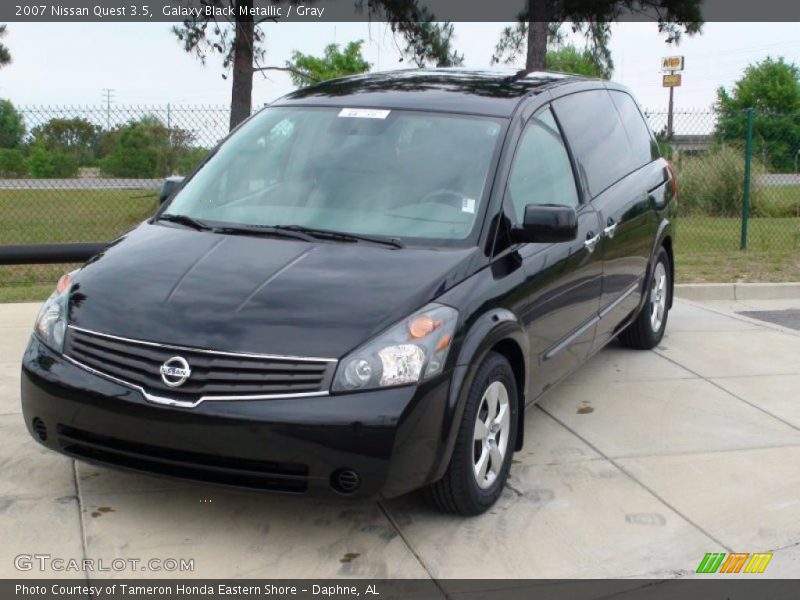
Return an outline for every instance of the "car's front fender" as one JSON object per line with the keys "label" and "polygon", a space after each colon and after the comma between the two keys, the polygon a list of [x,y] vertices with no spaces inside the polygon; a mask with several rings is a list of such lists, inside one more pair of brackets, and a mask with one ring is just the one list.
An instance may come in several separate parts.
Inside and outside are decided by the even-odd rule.
{"label": "car's front fender", "polygon": [[520,319],[511,311],[505,308],[498,307],[485,311],[471,323],[464,336],[457,355],[456,366],[453,371],[445,417],[443,421],[442,440],[443,446],[442,451],[438,453],[440,459],[431,476],[431,481],[438,480],[444,473],[451,459],[468,394],[479,366],[489,353],[500,346],[507,352],[513,347],[518,354],[519,367],[524,374],[518,385],[519,407],[517,449],[521,446],[522,438],[524,405],[528,386],[530,369],[528,337]]}

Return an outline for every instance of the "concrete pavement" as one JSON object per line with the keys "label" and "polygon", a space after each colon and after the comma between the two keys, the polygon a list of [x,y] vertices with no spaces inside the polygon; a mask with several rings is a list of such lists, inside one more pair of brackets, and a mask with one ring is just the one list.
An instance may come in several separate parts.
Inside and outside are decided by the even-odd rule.
{"label": "concrete pavement", "polygon": [[[381,503],[329,501],[238,492],[120,472],[76,462],[43,449],[28,436],[20,417],[18,364],[38,306],[0,304],[0,540],[0,577],[42,576],[38,571],[16,572],[13,560],[19,554],[45,553],[65,558],[195,559],[192,573],[156,573],[126,570],[102,576],[261,577],[547,578],[576,577],[690,577],[706,552],[775,552],[763,577],[800,577],[800,332],[737,314],[742,311],[800,308],[800,299],[698,302],[677,300],[662,346],[650,353],[610,346],[528,412],[524,450],[515,456],[508,489],[491,512],[471,520],[437,514],[417,494]],[[84,576],[48,571],[45,576]]]}

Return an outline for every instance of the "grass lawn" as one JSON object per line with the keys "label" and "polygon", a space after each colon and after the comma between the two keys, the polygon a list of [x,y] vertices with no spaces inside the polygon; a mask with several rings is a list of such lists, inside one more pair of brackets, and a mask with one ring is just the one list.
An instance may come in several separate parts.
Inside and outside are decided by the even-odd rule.
{"label": "grass lawn", "polygon": [[783,217],[800,217],[800,185],[780,185],[776,186],[761,186],[756,194],[756,206],[751,206],[753,213],[759,216],[768,217],[776,216]]}
{"label": "grass lawn", "polygon": [[47,284],[22,284],[8,285],[0,288],[0,303],[28,302],[33,301],[44,301],[51,293],[56,285],[49,283]]}
{"label": "grass lawn", "polygon": [[800,281],[800,218],[750,218],[748,236],[748,249],[743,252],[739,250],[741,235],[741,220],[736,218],[684,217],[678,220],[675,248],[677,281],[681,283],[708,282],[765,282]]}
{"label": "grass lawn", "polygon": [[[677,222],[678,239],[676,241],[676,252],[691,254],[706,252],[739,251],[741,236],[741,220],[737,218],[693,217],[680,217]],[[792,252],[800,252],[800,218],[751,218],[749,222],[748,239],[748,251],[785,253]]]}
{"label": "grass lawn", "polygon": [[[678,282],[783,281],[800,281],[800,218],[754,218],[750,220],[749,245],[747,252],[739,251],[741,223],[737,218],[685,217],[679,219],[675,246]],[[110,240],[146,218],[157,209],[157,196],[144,190],[0,190],[0,244],[90,241]],[[41,300],[48,296],[59,276],[75,267],[71,265],[21,265],[17,266],[0,266],[0,302],[11,302]]]}
{"label": "grass lawn", "polygon": [[0,244],[10,244],[108,241],[117,236],[155,212],[157,205],[157,194],[148,190],[16,189],[0,189]]}
{"label": "grass lawn", "polygon": [[800,282],[800,255],[797,251],[784,253],[766,252],[710,252],[691,254],[682,254],[678,251],[676,257],[676,279],[678,283],[715,283],[738,282]]}
{"label": "grass lawn", "polygon": [[[157,207],[157,193],[146,190],[20,189],[0,189],[0,244],[12,244],[109,241],[154,213]],[[17,302],[44,299],[50,294],[59,276],[78,265],[17,265],[0,267],[0,302]]]}

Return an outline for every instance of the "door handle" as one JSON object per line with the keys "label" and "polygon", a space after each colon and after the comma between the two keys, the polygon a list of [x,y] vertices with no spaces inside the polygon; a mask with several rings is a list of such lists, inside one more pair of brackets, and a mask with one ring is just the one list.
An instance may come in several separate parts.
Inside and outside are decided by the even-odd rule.
{"label": "door handle", "polygon": [[613,238],[615,234],[616,230],[619,224],[611,218],[609,218],[607,222],[607,227],[605,227],[603,231],[605,235],[609,238]]}
{"label": "door handle", "polygon": [[592,231],[587,234],[587,238],[584,244],[587,250],[591,253],[594,251],[597,244],[601,238],[601,234],[594,235]]}

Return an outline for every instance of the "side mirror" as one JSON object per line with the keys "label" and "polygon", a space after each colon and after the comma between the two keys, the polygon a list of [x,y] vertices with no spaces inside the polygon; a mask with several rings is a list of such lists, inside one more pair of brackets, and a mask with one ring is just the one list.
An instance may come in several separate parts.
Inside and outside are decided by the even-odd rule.
{"label": "side mirror", "polygon": [[164,179],[162,183],[159,194],[159,204],[164,204],[183,182],[184,177],[180,176],[172,176]]}
{"label": "side mirror", "polygon": [[519,243],[555,243],[571,241],[577,237],[578,223],[577,214],[574,208],[561,205],[537,205],[531,204],[526,206],[522,227],[517,227],[512,230],[513,241]]}

